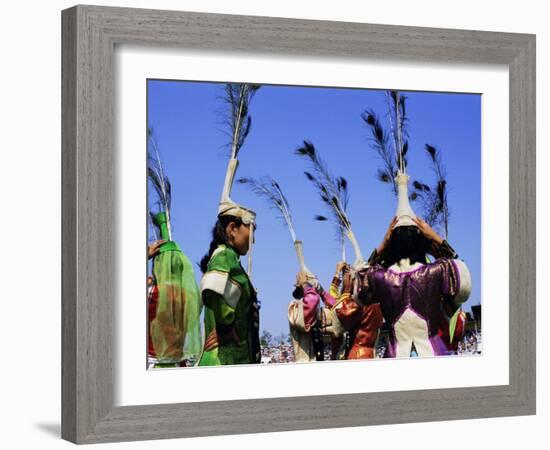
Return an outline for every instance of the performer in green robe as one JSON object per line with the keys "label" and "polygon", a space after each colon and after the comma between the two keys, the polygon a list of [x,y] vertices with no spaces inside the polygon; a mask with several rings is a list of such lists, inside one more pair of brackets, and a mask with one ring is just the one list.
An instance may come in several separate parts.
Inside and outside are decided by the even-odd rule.
{"label": "performer in green robe", "polygon": [[152,260],[153,285],[151,287],[148,312],[149,353],[156,360],[155,367],[176,367],[196,364],[201,353],[202,343],[200,325],[201,299],[191,262],[172,238],[171,206],[172,194],[171,183],[164,170],[158,146],[151,130],[148,130],[148,179],[151,187],[148,208],[154,228],[154,234],[157,240],[149,246],[148,255]]}
{"label": "performer in green robe", "polygon": [[221,244],[214,251],[208,263],[207,268],[201,282],[202,299],[205,307],[205,346],[199,365],[204,366],[256,363],[260,362],[259,334],[259,309],[254,289],[246,273],[240,263],[239,256],[234,248],[228,245]]}
{"label": "performer in green robe", "polygon": [[152,268],[154,283],[157,289],[157,303],[154,317],[150,322],[150,331],[151,339],[157,361],[156,367],[176,367],[182,365],[194,365],[201,353],[201,340],[200,323],[201,303],[200,294],[194,276],[193,265],[175,242],[170,240],[167,225],[167,217],[165,211],[153,216],[153,223],[159,228],[161,237],[164,242],[158,249],[158,253],[154,256]]}
{"label": "performer in green robe", "polygon": [[[250,128],[249,103],[259,86],[243,84],[226,84],[226,102],[229,106],[227,121],[230,125],[231,151],[218,210],[218,217],[212,233],[212,239],[208,253],[202,258],[200,266],[204,274],[200,284],[201,294],[205,309],[205,345],[198,365],[205,366],[260,363],[261,359],[259,335],[259,305],[250,278],[252,267],[251,251],[254,240],[255,212],[234,202],[230,197],[231,190],[238,165],[237,155],[245,140]],[[240,257],[248,254],[247,271],[241,266]]]}
{"label": "performer in green robe", "polygon": [[[249,278],[250,268],[250,254],[249,258],[249,274],[246,273],[240,262],[240,257],[250,252],[254,240],[255,216],[254,212],[233,202],[225,189],[220,205],[218,219],[214,228],[209,251],[201,260],[201,269],[204,274],[200,284],[200,288],[205,311],[205,343],[203,353],[199,363],[200,366],[256,363],[260,363],[259,322],[259,306],[254,289]],[[236,167],[236,160],[232,160],[228,177],[232,180]]]}

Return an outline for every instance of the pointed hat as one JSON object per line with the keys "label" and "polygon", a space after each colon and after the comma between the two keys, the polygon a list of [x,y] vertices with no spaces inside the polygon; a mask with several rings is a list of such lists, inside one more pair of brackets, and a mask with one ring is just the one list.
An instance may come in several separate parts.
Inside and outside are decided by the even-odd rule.
{"label": "pointed hat", "polygon": [[238,204],[231,199],[230,195],[239,161],[235,158],[230,158],[227,169],[222,193],[219,205],[218,212],[218,216],[227,215],[234,216],[240,218],[244,224],[255,224],[256,213],[248,208]]}
{"label": "pointed hat", "polygon": [[228,215],[236,217],[242,220],[243,224],[247,225],[251,225],[249,237],[249,246],[247,262],[247,273],[250,279],[252,276],[252,253],[254,241],[254,232],[256,216],[256,213],[250,209],[236,203],[230,198],[230,195],[236,172],[238,165],[238,160],[235,158],[230,158],[227,169],[221,198],[218,209],[218,216],[223,216]]}
{"label": "pointed hat", "polygon": [[395,180],[397,187],[397,209],[395,215],[398,218],[395,227],[402,226],[416,226],[416,224],[413,220],[416,216],[409,202],[408,187],[409,176],[405,173],[399,170]]}

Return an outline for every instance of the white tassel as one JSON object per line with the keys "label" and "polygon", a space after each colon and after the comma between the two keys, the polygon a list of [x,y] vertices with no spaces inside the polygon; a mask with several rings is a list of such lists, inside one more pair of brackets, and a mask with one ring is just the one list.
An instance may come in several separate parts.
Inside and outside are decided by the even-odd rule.
{"label": "white tassel", "polygon": [[252,279],[252,256],[253,252],[254,234],[254,225],[252,224],[250,225],[249,244],[249,248],[247,258],[247,274],[249,279]]}

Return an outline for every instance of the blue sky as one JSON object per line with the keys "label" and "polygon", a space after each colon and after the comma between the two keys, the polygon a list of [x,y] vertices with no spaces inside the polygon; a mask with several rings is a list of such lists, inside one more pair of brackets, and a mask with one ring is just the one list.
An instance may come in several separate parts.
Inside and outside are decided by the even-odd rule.
{"label": "blue sky", "polygon": [[[384,91],[376,90],[281,86],[262,86],[251,103],[252,129],[239,155],[240,165],[236,176],[258,177],[269,175],[278,181],[289,201],[298,237],[303,241],[306,263],[327,289],[341,254],[331,223],[313,221],[314,215],[326,213],[313,188],[303,174],[308,164],[293,153],[306,139],[312,142],[333,174],[343,176],[348,180],[350,193],[348,213],[365,258],[379,244],[395,211],[396,201],[389,187],[376,179],[375,174],[381,163],[369,143],[369,132],[359,115],[367,109],[372,109],[380,114],[385,125],[384,115],[387,108]],[[193,263],[198,263],[209,245],[228,160],[227,139],[221,120],[223,85],[216,83],[148,80],[148,123],[153,129],[173,191],[172,217],[173,237]],[[401,92],[406,96],[410,135],[408,174],[431,185],[433,176],[424,147],[426,142],[441,149],[447,173],[451,214],[448,240],[472,270],[473,292],[465,307],[467,311],[481,299],[481,95],[414,92]],[[288,332],[286,313],[298,267],[291,238],[286,227],[277,220],[268,206],[245,187],[236,183],[231,194],[234,200],[256,211],[258,227],[254,252],[253,281],[262,305],[260,327],[276,335]],[[352,250],[348,245],[348,259],[352,260]],[[197,266],[195,273],[198,282],[201,274]]]}

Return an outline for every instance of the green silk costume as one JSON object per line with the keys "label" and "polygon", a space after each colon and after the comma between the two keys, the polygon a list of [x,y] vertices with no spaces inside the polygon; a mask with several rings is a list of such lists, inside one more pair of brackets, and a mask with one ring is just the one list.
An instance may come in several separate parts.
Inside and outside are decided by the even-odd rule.
{"label": "green silk costume", "polygon": [[206,337],[204,350],[199,362],[199,366],[207,366],[260,363],[259,328],[259,308],[254,289],[246,273],[240,263],[239,256],[231,247],[220,245],[214,252],[208,264],[208,268],[201,281],[201,294],[205,310],[204,314],[205,332]]}
{"label": "green silk costume", "polygon": [[175,242],[168,240],[168,233],[166,219],[166,214],[162,212],[154,216],[153,223],[160,229],[161,238],[168,241],[160,246],[159,253],[153,258],[153,271],[154,281],[158,289],[158,299],[155,318],[151,321],[150,330],[153,345],[158,362],[157,367],[177,366],[182,360],[189,360],[194,363],[199,359],[202,348],[200,325],[201,301],[199,290],[194,275],[192,263]]}

